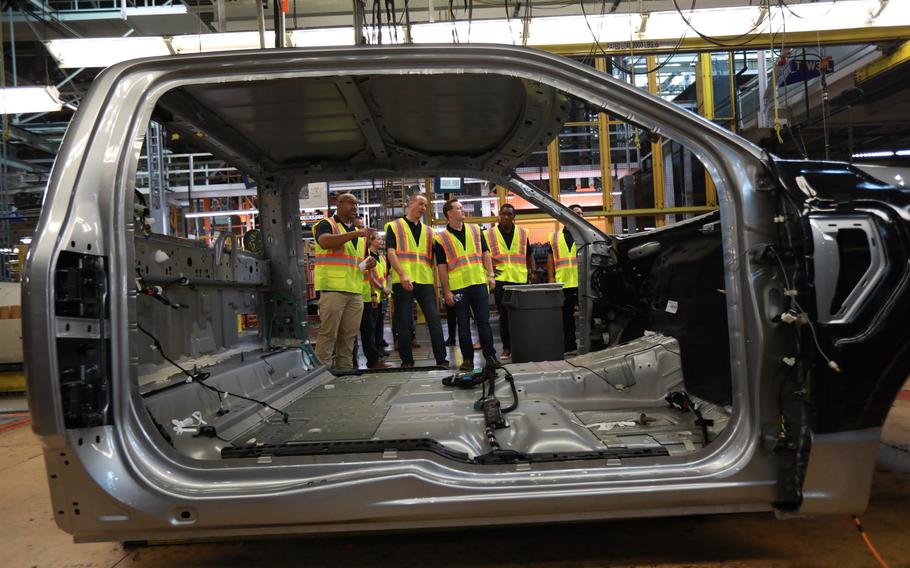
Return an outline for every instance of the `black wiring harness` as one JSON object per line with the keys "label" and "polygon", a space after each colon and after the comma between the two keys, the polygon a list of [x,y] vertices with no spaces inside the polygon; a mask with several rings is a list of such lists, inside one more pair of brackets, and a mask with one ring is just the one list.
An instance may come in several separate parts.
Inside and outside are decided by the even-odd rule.
{"label": "black wiring harness", "polygon": [[[500,461],[510,456],[517,460],[522,454],[513,450],[503,450],[497,440],[495,430],[510,427],[505,415],[517,409],[519,402],[517,390],[514,379],[510,371],[496,361],[494,357],[487,357],[485,366],[480,374],[460,375],[454,375],[443,379],[443,385],[465,389],[472,389],[478,385],[482,386],[482,397],[474,403],[474,409],[483,412],[485,427],[485,435],[491,450],[486,456],[479,457],[480,460],[492,458]],[[509,383],[513,399],[513,403],[504,409],[495,393],[495,386],[498,368],[505,372],[505,380]]]}
{"label": "black wiring harness", "polygon": [[144,328],[137,322],[137,329],[152,340],[154,347],[163,358],[169,363],[178,369],[187,376],[187,382],[194,382],[204,388],[218,394],[220,396],[230,396],[252,402],[275,411],[283,417],[283,422],[286,423],[290,420],[288,413],[279,409],[264,401],[241,395],[220,389],[206,383],[205,380],[210,377],[210,373],[203,371],[197,371],[191,372],[180,365],[166,355],[160,342],[153,334]]}

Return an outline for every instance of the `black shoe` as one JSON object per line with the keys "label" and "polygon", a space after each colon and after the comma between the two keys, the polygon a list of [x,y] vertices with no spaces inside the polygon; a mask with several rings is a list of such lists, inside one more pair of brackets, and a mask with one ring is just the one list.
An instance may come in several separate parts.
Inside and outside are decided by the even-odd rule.
{"label": "black shoe", "polygon": [[450,361],[446,360],[439,363],[437,363],[436,367],[443,370],[447,370],[450,369]]}
{"label": "black shoe", "polygon": [[389,343],[387,341],[383,340],[379,342],[379,347],[384,348],[385,348],[389,347]]}
{"label": "black shoe", "polygon": [[456,343],[455,339],[451,338],[450,338],[446,340],[445,345],[448,346],[455,346],[456,344]]}

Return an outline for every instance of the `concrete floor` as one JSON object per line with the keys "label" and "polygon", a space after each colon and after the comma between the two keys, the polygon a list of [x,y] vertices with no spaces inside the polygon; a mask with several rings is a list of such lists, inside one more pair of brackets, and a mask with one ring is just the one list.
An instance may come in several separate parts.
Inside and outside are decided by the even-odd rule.
{"label": "concrete floor", "polygon": [[[306,566],[427,566],[444,567],[467,566],[499,567],[512,566],[551,567],[634,566],[842,567],[878,566],[847,516],[777,520],[769,513],[588,523],[584,524],[405,534],[282,539],[125,548],[119,543],[72,544],[70,537],[56,527],[52,517],[44,466],[38,441],[27,426],[5,430],[0,426],[0,547],[3,556],[0,565],[8,567],[191,567]],[[870,509],[862,516],[865,527],[882,556],[894,567],[910,565],[910,389],[895,404],[886,427],[875,476]],[[17,406],[15,401],[4,396],[3,407]]]}

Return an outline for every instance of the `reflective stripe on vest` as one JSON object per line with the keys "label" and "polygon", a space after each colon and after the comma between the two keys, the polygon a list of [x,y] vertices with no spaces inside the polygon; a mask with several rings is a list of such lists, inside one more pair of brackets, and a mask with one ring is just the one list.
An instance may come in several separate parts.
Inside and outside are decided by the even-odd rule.
{"label": "reflective stripe on vest", "polygon": [[515,229],[511,246],[506,247],[504,238],[497,224],[489,233],[488,244],[490,249],[494,268],[499,270],[497,281],[525,284],[528,278],[527,257],[527,244],[528,238],[526,229],[517,227]]}
{"label": "reflective stripe on vest", "polygon": [[442,246],[446,256],[449,287],[451,291],[459,290],[471,285],[487,283],[486,274],[482,260],[482,238],[480,229],[477,225],[465,224],[466,242],[464,246],[451,232],[445,230],[438,234],[437,238]]}
{"label": "reflective stripe on vest", "polygon": [[563,283],[564,288],[578,288],[578,282],[577,251],[574,241],[570,249],[567,245],[566,240],[562,230],[558,230],[551,234],[551,246],[553,255],[555,271],[555,278],[556,282]]}
{"label": "reflective stripe on vest", "polygon": [[[396,244],[395,251],[402,269],[415,284],[434,284],[433,263],[433,240],[430,229],[421,222],[420,236],[419,241],[415,241],[409,226],[405,219],[401,218],[387,223],[386,230],[391,229],[395,236]],[[391,284],[399,283],[400,279],[396,271],[390,271],[389,275]]]}
{"label": "reflective stripe on vest", "polygon": [[[363,290],[363,274],[358,265],[365,256],[365,239],[358,239],[358,246],[354,246],[353,241],[348,241],[341,247],[333,249],[326,249],[320,246],[317,239],[315,246],[315,271],[314,286],[316,291],[337,291],[361,294]],[[348,232],[343,226],[335,222],[333,218],[326,218],[318,223],[325,221],[329,223],[332,229],[332,235],[340,235]]]}

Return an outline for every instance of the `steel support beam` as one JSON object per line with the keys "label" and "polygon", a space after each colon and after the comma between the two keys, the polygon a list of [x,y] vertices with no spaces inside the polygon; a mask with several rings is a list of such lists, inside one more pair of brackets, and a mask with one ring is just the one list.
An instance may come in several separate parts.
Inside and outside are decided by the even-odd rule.
{"label": "steel support beam", "polygon": [[[706,53],[699,53],[696,69],[696,92],[698,113],[710,120],[715,119],[715,106],[712,75],[711,56],[710,52]],[[716,207],[718,203],[716,188],[709,172],[706,170],[705,175],[706,205]]]}
{"label": "steel support beam", "polygon": [[906,62],[910,61],[910,40],[904,42],[888,54],[866,65],[858,70],[854,74],[854,80],[857,85],[862,83],[878,75]]}
{"label": "steel support beam", "polygon": [[30,147],[44,151],[55,156],[59,149],[59,143],[50,142],[38,135],[23,129],[16,126],[10,125],[8,129],[9,136],[23,142]]}
{"label": "steel support beam", "polygon": [[362,93],[352,77],[347,77],[334,81],[349,108],[352,112],[374,155],[380,160],[388,160],[388,152],[371,111],[364,98]]}
{"label": "steel support beam", "polygon": [[[664,170],[663,137],[659,137],[655,140],[651,140],[652,172],[652,178],[654,205],[655,209],[663,209],[665,206],[664,185]],[[648,90],[653,94],[659,94],[657,78],[657,62],[655,56],[647,56],[648,82]],[[665,225],[665,216],[661,215],[655,215],[655,227],[661,227]]]}
{"label": "steel support beam", "polygon": [[559,200],[560,192],[560,180],[559,176],[560,170],[559,145],[559,139],[558,136],[551,141],[547,147],[548,168],[549,176],[549,190],[550,194],[554,199]]}
{"label": "steel support beam", "polygon": [[[610,122],[607,113],[601,112],[598,116],[597,124],[598,128],[598,143],[602,184],[602,209],[608,211],[613,211],[613,197],[612,193],[613,189],[611,167],[611,159]],[[595,61],[596,70],[606,73],[606,57],[597,57]],[[610,234],[614,233],[612,223],[605,224],[605,231]]]}

